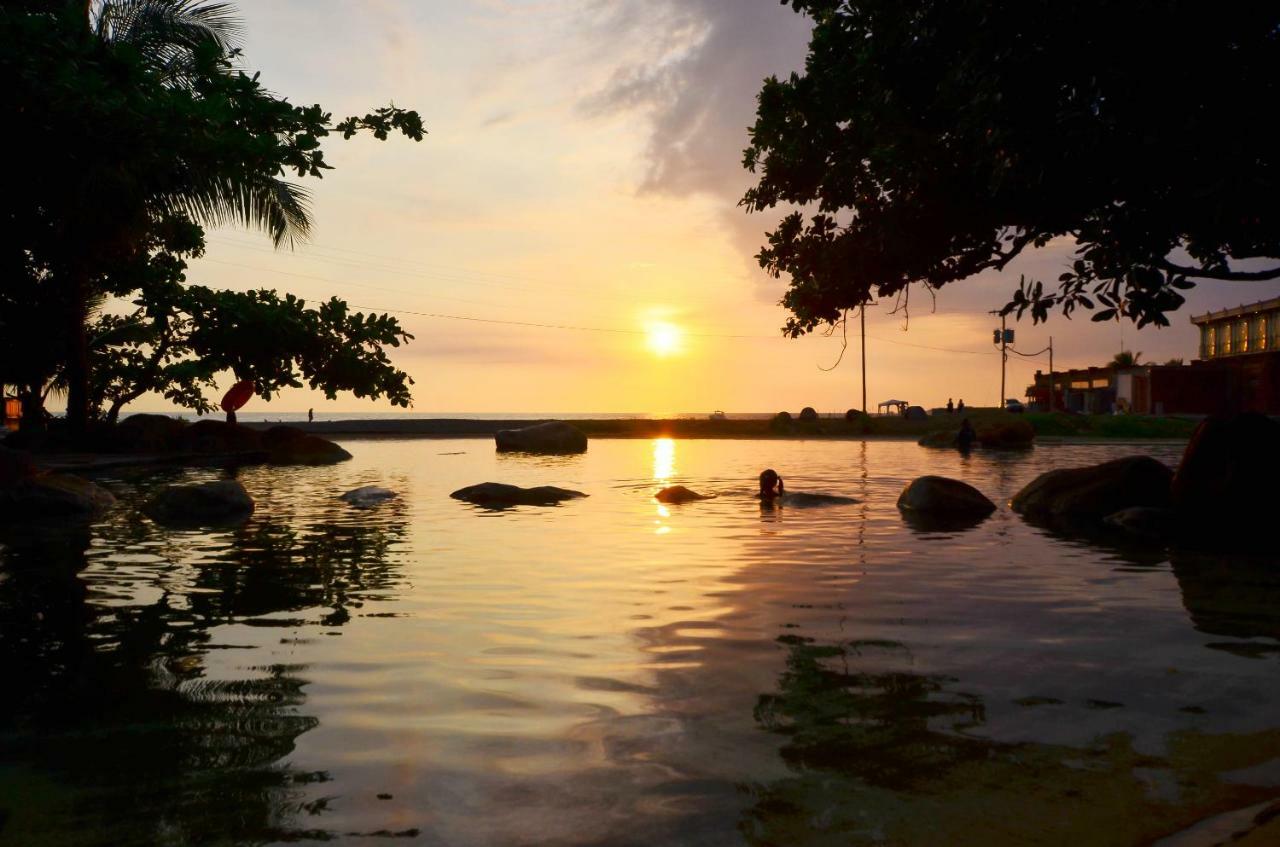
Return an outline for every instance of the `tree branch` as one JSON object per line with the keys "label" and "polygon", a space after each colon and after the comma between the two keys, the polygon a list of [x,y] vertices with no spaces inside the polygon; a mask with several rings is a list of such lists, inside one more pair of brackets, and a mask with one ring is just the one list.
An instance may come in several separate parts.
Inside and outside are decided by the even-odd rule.
{"label": "tree branch", "polygon": [[1163,269],[1190,277],[1223,281],[1265,281],[1280,278],[1280,266],[1262,271],[1212,271],[1205,269],[1178,265],[1171,262],[1166,259],[1162,259],[1159,264]]}

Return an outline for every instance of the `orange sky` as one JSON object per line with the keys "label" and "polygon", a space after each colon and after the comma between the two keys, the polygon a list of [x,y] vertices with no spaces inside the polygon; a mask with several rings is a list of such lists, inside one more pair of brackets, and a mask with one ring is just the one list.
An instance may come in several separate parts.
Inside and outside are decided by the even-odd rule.
{"label": "orange sky", "polygon": [[[261,234],[232,230],[210,232],[208,253],[188,274],[192,283],[239,289],[271,287],[309,297],[342,296],[355,305],[396,312],[417,340],[392,355],[416,380],[414,412],[634,412],[842,410],[859,404],[857,343],[834,371],[840,338],[781,339],[783,283],[763,276],[752,259],[773,219],[747,215],[735,205],[750,178],[739,165],[761,78],[797,68],[804,56],[807,22],[773,0],[476,0],[446,4],[388,0],[360,4],[281,1],[239,4],[247,23],[246,65],[294,102],[321,102],[339,117],[389,101],[421,111],[430,133],[422,143],[334,140],[326,154],[337,169],[311,185],[317,222],[313,241],[290,252],[275,251]],[[1026,258],[1007,271],[943,289],[933,312],[920,291],[907,322],[884,303],[868,311],[868,400],[902,399],[928,406],[963,397],[969,405],[992,405],[999,398],[999,357],[992,354],[990,310],[1004,304],[1022,272],[1051,282],[1072,251],[1061,243]],[[1194,355],[1196,339],[1184,310],[1164,332],[1056,319],[1047,326],[1018,325],[1018,348],[1037,351],[1054,335],[1058,368],[1102,363],[1123,345],[1154,359]],[[256,397],[245,411],[387,411],[390,406],[289,391],[268,405]],[[1192,309],[1220,308],[1280,293],[1276,284],[1214,284],[1194,293]],[[663,356],[653,351],[645,330],[657,322],[680,329],[679,350]],[[1010,361],[1008,396],[1020,396],[1039,361]],[[593,329],[549,329],[428,317],[413,312]],[[164,401],[150,397],[131,410],[164,410]]]}

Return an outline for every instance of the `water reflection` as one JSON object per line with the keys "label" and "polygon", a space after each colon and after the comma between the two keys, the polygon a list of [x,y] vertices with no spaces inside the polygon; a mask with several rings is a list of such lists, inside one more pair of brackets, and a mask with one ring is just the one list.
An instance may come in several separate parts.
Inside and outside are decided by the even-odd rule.
{"label": "water reflection", "polygon": [[[319,722],[306,712],[307,663],[285,664],[256,658],[258,644],[242,630],[229,640],[221,630],[243,624],[340,626],[369,597],[389,597],[397,580],[388,552],[405,528],[392,509],[381,514],[374,525],[256,519],[233,532],[171,533],[135,516],[128,501],[107,524],[71,530],[7,526],[0,530],[0,677],[7,681],[0,711],[5,730],[0,743],[0,841],[13,844],[250,843],[324,837],[323,802],[307,801],[309,785],[330,779],[324,771],[300,771],[284,763],[300,737]],[[88,568],[116,568],[119,577],[103,589],[85,580]]]}
{"label": "water reflection", "polygon": [[652,474],[655,481],[665,485],[676,475],[676,441],[671,438],[657,438],[652,441],[653,461],[653,467]]}

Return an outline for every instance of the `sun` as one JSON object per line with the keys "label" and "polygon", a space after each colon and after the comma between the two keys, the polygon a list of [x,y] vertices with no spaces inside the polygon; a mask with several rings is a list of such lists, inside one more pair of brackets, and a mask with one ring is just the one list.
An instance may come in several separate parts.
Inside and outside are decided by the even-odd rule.
{"label": "sun", "polygon": [[682,351],[683,343],[683,332],[677,325],[665,322],[649,323],[646,329],[646,342],[648,347],[654,354],[664,357],[674,355]]}

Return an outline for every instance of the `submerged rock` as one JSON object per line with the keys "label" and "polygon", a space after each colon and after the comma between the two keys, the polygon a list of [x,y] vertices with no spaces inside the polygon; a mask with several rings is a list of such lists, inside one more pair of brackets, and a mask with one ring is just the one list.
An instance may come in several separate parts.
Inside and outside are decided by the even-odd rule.
{"label": "submerged rock", "polygon": [[88,480],[70,474],[54,473],[36,473],[11,485],[0,488],[0,520],[8,518],[34,519],[90,517],[110,507],[116,498],[106,489]]}
{"label": "submerged rock", "polygon": [[560,421],[553,421],[517,429],[501,430],[495,434],[496,449],[500,452],[522,452],[544,454],[570,454],[586,452],[588,445],[587,436],[575,427]]}
{"label": "submerged rock", "polygon": [[479,505],[499,507],[518,505],[554,505],[565,500],[589,496],[581,492],[550,486],[542,486],[531,488],[524,488],[502,483],[486,482],[457,490],[449,494],[452,498]]}
{"label": "submerged rock", "polygon": [[340,495],[340,499],[357,508],[371,508],[381,503],[399,497],[396,493],[386,488],[371,485],[357,488]]}
{"label": "submerged rock", "polygon": [[1162,463],[1148,456],[1135,456],[1114,460],[1093,466],[1049,471],[1036,478],[1013,497],[1010,504],[1013,510],[1029,517],[1053,520],[1060,519],[1100,523],[1106,516],[1134,507],[1167,508],[1171,501],[1172,470]]}
{"label": "submerged rock", "polygon": [[1188,536],[1220,545],[1277,547],[1274,521],[1277,483],[1280,478],[1280,423],[1261,414],[1251,413],[1228,418],[1208,418],[1201,422],[1190,439],[1172,483],[1173,504],[1179,515],[1180,526]]}
{"label": "submerged rock", "polygon": [[1149,541],[1160,541],[1169,540],[1177,533],[1178,525],[1176,513],[1171,509],[1138,506],[1124,509],[1106,516],[1102,522],[1109,527],[1120,530],[1138,539]]}
{"label": "submerged rock", "polygon": [[957,433],[954,431],[936,431],[922,436],[917,442],[919,446],[935,448],[953,448],[957,446]]}
{"label": "submerged rock", "polygon": [[262,443],[272,463],[284,465],[316,465],[331,464],[351,459],[352,455],[338,444],[318,436],[309,434],[295,427],[285,426],[275,426],[262,433]]}
{"label": "submerged rock", "polygon": [[964,482],[939,476],[927,475],[914,480],[904,488],[897,502],[898,509],[931,515],[961,517],[985,517],[996,510],[996,504],[975,488]]}
{"label": "submerged rock", "polygon": [[168,486],[160,490],[143,508],[144,513],[153,520],[161,525],[180,526],[219,525],[237,523],[247,519],[254,511],[255,503],[239,482],[232,480],[220,480],[206,483]]}
{"label": "submerged rock", "polygon": [[707,499],[711,499],[713,495],[702,495],[684,486],[677,485],[664,488],[654,494],[654,499],[662,503],[677,504]]}

